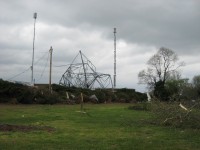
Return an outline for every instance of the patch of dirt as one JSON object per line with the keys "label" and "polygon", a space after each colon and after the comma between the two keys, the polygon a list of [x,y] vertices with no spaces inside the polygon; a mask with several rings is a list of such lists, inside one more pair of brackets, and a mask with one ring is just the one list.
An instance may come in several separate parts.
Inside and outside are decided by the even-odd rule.
{"label": "patch of dirt", "polygon": [[14,125],[4,124],[0,124],[0,131],[6,132],[13,131],[27,132],[36,131],[44,131],[51,132],[55,131],[55,128],[54,128],[47,126],[39,126],[23,125]]}

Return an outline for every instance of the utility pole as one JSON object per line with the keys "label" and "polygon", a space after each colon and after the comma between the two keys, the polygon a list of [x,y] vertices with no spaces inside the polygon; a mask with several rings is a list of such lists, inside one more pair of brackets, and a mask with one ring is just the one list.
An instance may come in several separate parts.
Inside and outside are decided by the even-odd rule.
{"label": "utility pole", "polygon": [[37,15],[37,13],[34,13],[33,17],[34,19],[34,29],[33,42],[33,48],[32,61],[31,72],[32,70],[31,79],[31,83],[34,87],[34,72],[33,74],[34,70],[34,66],[33,68],[34,64],[34,56],[35,42],[35,27]]}
{"label": "utility pole", "polygon": [[114,28],[114,90],[116,87],[116,28]]}
{"label": "utility pole", "polygon": [[51,89],[51,81],[52,67],[52,54],[53,50],[51,45],[49,52],[50,58],[50,64],[49,77],[49,88],[50,94],[52,92]]}

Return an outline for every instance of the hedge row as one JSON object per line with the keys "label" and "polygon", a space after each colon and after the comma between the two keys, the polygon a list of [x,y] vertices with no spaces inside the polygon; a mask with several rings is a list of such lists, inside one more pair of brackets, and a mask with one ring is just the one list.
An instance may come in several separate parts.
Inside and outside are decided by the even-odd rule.
{"label": "hedge row", "polygon": [[[93,102],[97,103],[114,102],[121,102],[125,103],[140,101],[146,101],[146,94],[144,94],[137,92],[133,89],[116,89],[114,93],[112,89],[100,89],[92,90],[73,87],[66,87],[54,84],[52,86],[52,93],[50,93],[47,86],[40,87],[40,86],[36,87],[28,86],[20,84],[13,83],[6,81],[0,79],[0,103],[12,103],[33,104],[45,104],[66,103],[80,103],[81,99],[80,93],[82,93],[84,98],[84,102]],[[90,96],[95,95],[95,96],[98,100],[95,99]]]}

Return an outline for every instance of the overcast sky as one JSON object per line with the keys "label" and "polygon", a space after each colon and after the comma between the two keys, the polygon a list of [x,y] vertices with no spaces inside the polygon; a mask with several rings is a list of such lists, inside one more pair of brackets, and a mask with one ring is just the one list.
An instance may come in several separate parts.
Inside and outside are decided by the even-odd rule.
{"label": "overcast sky", "polygon": [[30,68],[32,60],[33,30],[34,21],[33,16],[34,11],[38,13],[36,24],[35,56],[34,77],[37,83],[48,83],[48,68],[44,69],[46,63],[48,50],[53,46],[53,83],[58,83],[67,66],[59,67],[55,66],[66,65],[70,63],[80,50],[85,54],[96,67],[98,72],[107,73],[113,76],[113,48],[113,28],[117,27],[117,88],[132,88],[142,92],[146,91],[143,85],[138,85],[138,72],[147,67],[146,63],[151,56],[161,47],[166,47],[175,51],[178,55],[180,60],[185,62],[186,66],[182,68],[182,77],[186,77],[192,79],[193,75],[200,75],[200,0],[117,0],[26,0],[0,0],[0,78],[5,79],[9,79],[20,73],[25,72],[12,80],[31,82],[31,73]]}

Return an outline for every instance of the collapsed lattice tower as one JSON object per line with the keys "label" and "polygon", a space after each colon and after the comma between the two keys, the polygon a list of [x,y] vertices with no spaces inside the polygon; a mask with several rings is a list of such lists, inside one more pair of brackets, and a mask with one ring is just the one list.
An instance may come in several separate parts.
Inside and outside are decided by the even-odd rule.
{"label": "collapsed lattice tower", "polygon": [[111,76],[109,74],[105,74],[97,72],[96,73],[96,68],[86,56],[80,51],[79,52],[77,56],[76,56],[68,68],[62,76],[59,83],[61,85],[69,87],[75,87],[92,89],[95,88],[113,88]]}

